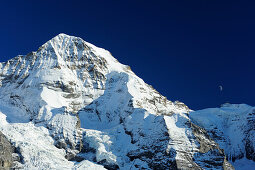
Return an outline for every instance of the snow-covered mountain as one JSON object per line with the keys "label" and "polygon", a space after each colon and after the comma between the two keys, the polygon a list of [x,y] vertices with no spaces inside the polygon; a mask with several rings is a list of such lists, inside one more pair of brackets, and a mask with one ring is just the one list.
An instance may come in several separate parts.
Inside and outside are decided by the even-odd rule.
{"label": "snow-covered mountain", "polygon": [[[18,56],[4,63],[0,63],[0,130],[14,148],[13,160],[2,160],[7,167],[11,162],[13,166],[25,169],[162,169],[234,169],[227,160],[232,158],[238,159],[242,156],[235,156],[231,149],[227,149],[228,145],[224,145],[224,139],[214,138],[213,133],[210,129],[212,120],[199,112],[194,112],[181,102],[171,102],[133,73],[129,66],[121,64],[107,51],[97,47],[77,37],[60,34],[38,48],[37,52],[32,52],[25,56]],[[253,134],[254,128],[244,130],[251,135],[244,140],[250,139],[249,146],[245,143],[246,148],[255,146]],[[226,122],[219,116],[220,121],[224,122],[216,125],[225,140],[232,140],[220,125]],[[240,153],[249,153],[248,159],[254,159],[254,149]],[[248,123],[252,125],[252,118]],[[205,125],[203,121],[209,121]]]}
{"label": "snow-covered mountain", "polygon": [[232,161],[236,168],[237,169],[254,169],[255,167],[255,150],[255,108],[245,104],[225,104],[220,108],[212,108],[196,111],[190,113],[190,117],[192,121],[201,127],[205,128],[208,133],[219,145],[224,150],[228,160]]}

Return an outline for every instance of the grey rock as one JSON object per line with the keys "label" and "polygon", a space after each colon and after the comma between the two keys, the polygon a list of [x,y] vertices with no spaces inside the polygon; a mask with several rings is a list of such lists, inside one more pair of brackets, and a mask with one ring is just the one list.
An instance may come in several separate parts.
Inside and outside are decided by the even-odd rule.
{"label": "grey rock", "polygon": [[1,168],[4,169],[8,169],[12,167],[13,157],[12,159],[12,154],[14,151],[14,150],[11,144],[7,139],[1,131],[0,133],[0,170]]}

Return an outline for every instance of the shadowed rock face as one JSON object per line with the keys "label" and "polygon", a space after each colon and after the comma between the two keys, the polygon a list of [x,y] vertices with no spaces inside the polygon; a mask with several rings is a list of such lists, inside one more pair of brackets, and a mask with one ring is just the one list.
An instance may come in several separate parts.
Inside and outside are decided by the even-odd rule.
{"label": "shadowed rock face", "polygon": [[[193,160],[199,165],[204,165],[204,167],[209,168],[216,168],[220,169],[222,168],[226,170],[230,170],[235,168],[226,160],[226,156],[223,149],[220,148],[218,143],[217,143],[212,139],[209,136],[206,131],[202,128],[192,123],[191,122],[191,126],[193,133],[200,145],[199,152],[194,155]],[[206,159],[206,157],[210,157],[210,160]]]}
{"label": "shadowed rock face", "polygon": [[12,158],[12,154],[14,151],[13,147],[12,146],[8,140],[7,139],[1,131],[0,133],[0,169],[8,169],[12,167],[12,162],[13,162]]}

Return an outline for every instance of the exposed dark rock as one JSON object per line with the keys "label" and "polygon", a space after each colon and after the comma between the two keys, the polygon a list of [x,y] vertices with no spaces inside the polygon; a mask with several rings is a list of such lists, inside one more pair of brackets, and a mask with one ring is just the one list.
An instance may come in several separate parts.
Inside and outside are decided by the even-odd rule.
{"label": "exposed dark rock", "polygon": [[105,159],[96,163],[103,165],[106,169],[111,170],[115,170],[120,169],[118,165],[114,164],[111,164],[107,163],[107,161]]}
{"label": "exposed dark rock", "polygon": [[1,131],[0,133],[0,169],[8,169],[12,167],[13,160],[12,155],[12,154],[14,151],[14,149],[11,144],[7,139]]}
{"label": "exposed dark rock", "polygon": [[226,160],[226,157],[223,149],[221,149],[217,143],[212,139],[210,138],[205,129],[202,128],[192,123],[191,124],[192,131],[194,135],[199,143],[200,144],[199,153],[196,153],[193,158],[194,162],[195,162],[199,165],[204,168],[212,168],[227,169],[229,170],[234,169],[232,165]]}
{"label": "exposed dark rock", "polygon": [[61,148],[66,149],[67,147],[67,145],[64,139],[61,139],[56,142],[56,147],[60,149],[63,149]]}
{"label": "exposed dark rock", "polygon": [[78,152],[77,150],[73,150],[69,148],[68,149],[67,147],[66,152],[65,158],[68,160],[73,160],[76,156]]}

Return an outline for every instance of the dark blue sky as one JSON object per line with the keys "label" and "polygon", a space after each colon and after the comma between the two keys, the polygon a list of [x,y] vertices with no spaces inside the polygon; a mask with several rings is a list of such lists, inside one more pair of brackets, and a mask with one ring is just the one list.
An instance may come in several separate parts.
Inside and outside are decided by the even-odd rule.
{"label": "dark blue sky", "polygon": [[[0,61],[5,61],[19,54],[26,54],[35,50],[49,39],[60,33],[78,36],[91,43],[109,50],[120,62],[131,66],[132,70],[147,83],[151,85],[170,100],[181,100],[192,109],[200,109],[208,107],[216,107],[225,102],[255,104],[255,3],[244,1],[214,1],[210,0],[180,1],[147,1],[143,0],[135,1],[99,0],[89,1],[52,1],[48,0],[42,1],[24,1],[0,2]],[[219,85],[223,85],[223,92],[219,91]]]}

